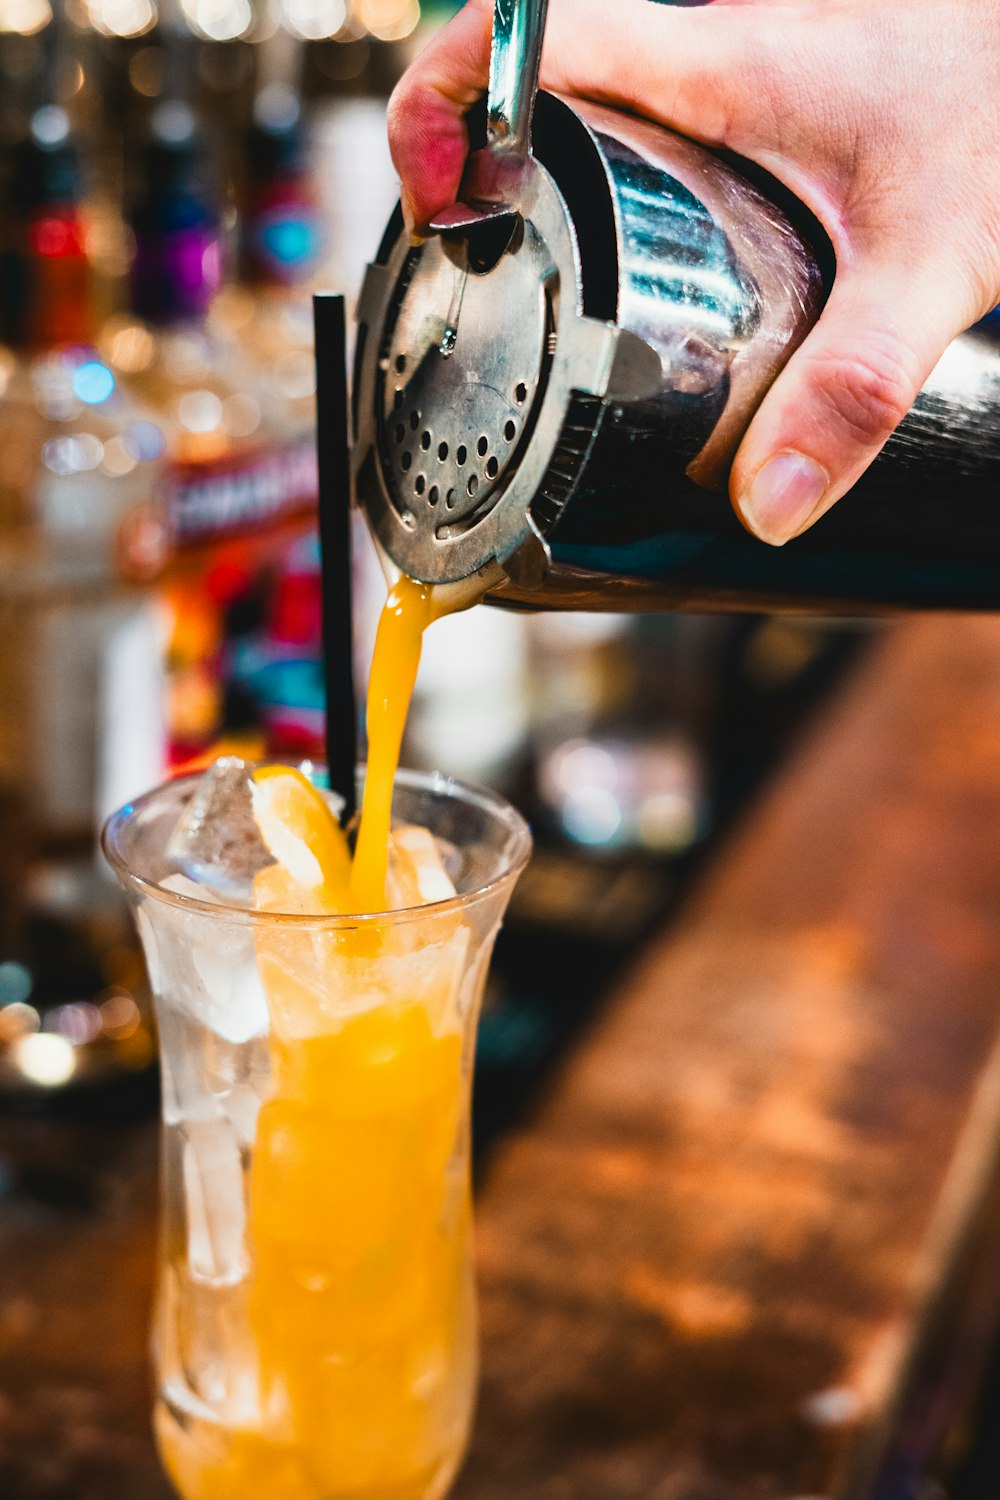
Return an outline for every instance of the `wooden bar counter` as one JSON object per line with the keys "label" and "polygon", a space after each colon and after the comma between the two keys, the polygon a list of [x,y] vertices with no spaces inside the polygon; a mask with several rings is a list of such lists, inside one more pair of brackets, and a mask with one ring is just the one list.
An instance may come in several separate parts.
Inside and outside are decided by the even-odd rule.
{"label": "wooden bar counter", "polygon": [[[479,1424],[455,1500],[849,1500],[918,1494],[907,1486],[946,1440],[997,1327],[1000,1277],[1000,621],[945,618],[910,621],[887,632],[727,847],[680,922],[647,952],[582,1043],[529,1124],[497,1149],[478,1203],[484,1365]],[[0,1495],[5,1500],[165,1500],[147,1433],[145,1349],[152,1247],[153,1131],[144,1129],[108,1158],[99,1210],[70,1215],[0,1202]]]}

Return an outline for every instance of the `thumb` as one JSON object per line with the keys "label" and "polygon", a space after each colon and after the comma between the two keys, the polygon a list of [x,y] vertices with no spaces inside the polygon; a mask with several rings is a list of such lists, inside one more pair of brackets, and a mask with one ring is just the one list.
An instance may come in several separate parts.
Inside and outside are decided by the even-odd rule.
{"label": "thumb", "polygon": [[400,177],[403,214],[410,232],[429,221],[438,210],[454,202],[469,149],[465,115],[486,89],[489,72],[492,6],[487,0],[471,0],[431,41],[402,78],[389,101],[388,128],[390,151]]}
{"label": "thumb", "polygon": [[806,530],[856,483],[902,420],[949,342],[974,318],[974,311],[963,317],[960,294],[949,295],[947,272],[933,266],[922,273],[860,263],[838,278],[819,322],[774,384],[748,430],[734,462],[730,485],[734,508],[748,530],[772,545],[781,545]]}

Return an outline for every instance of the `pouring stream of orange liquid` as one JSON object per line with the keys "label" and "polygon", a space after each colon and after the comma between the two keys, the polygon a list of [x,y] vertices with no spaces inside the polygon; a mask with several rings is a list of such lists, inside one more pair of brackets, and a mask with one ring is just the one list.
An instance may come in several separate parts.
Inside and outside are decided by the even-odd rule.
{"label": "pouring stream of orange liquid", "polygon": [[433,588],[402,575],[390,590],[379,621],[370,676],[367,703],[368,759],[361,815],[352,870],[351,893],[353,908],[360,912],[377,912],[384,908],[393,787],[407,715],[419,665],[423,633],[438,613]]}

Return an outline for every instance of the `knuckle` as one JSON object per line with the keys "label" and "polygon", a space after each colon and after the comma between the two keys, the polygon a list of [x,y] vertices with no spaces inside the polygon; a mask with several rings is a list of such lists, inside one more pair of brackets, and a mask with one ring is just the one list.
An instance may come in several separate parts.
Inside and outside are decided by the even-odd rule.
{"label": "knuckle", "polygon": [[824,413],[850,438],[863,446],[880,445],[886,441],[908,412],[913,402],[916,385],[905,350],[896,338],[888,338],[844,354],[827,354],[817,361],[812,374],[821,391]]}

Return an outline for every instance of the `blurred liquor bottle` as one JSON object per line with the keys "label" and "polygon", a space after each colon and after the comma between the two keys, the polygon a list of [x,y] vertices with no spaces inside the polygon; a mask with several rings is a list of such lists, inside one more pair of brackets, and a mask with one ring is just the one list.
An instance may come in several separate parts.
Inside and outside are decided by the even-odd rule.
{"label": "blurred liquor bottle", "polygon": [[109,321],[102,333],[102,347],[111,365],[156,412],[165,436],[168,481],[158,499],[157,520],[165,565],[219,540],[274,531],[313,510],[315,502],[314,444],[288,437],[284,412],[260,400],[259,382],[246,351],[241,362],[207,316],[222,281],[223,251],[219,185],[212,157],[189,102],[177,96],[163,99],[151,113],[148,133],[129,165],[128,214],[135,240],[129,311]]}
{"label": "blurred liquor bottle", "polygon": [[[229,347],[229,371],[240,376],[267,410],[279,413],[288,438],[312,448],[315,440],[315,381],[312,294],[316,288],[337,283],[336,271],[327,262],[329,237],[318,202],[312,121],[302,102],[301,77],[306,44],[287,33],[279,33],[255,49],[256,85],[250,117],[239,137],[240,149],[235,169],[238,222],[237,279],[215,298],[209,325]],[[244,593],[228,611],[222,675],[230,713],[254,714],[270,753],[315,756],[323,753],[323,697],[318,544],[312,535],[281,556],[253,593]]]}
{"label": "blurred liquor bottle", "polygon": [[119,906],[93,857],[102,812],[160,775],[163,764],[159,615],[154,601],[120,580],[115,543],[124,518],[156,492],[160,469],[150,413],[131,397],[96,347],[88,238],[82,213],[80,154],[71,124],[46,67],[27,89],[23,124],[10,155],[2,216],[0,396],[0,971],[10,982],[0,997],[24,1002],[28,1032],[51,1007],[140,977],[121,941]]}
{"label": "blurred liquor bottle", "polygon": [[[210,332],[218,341],[228,377],[262,406],[289,446],[300,448],[305,462],[313,453],[315,421],[312,292],[327,240],[317,204],[307,130],[297,87],[297,48],[284,38],[282,48],[263,42],[257,50],[259,83],[248,124],[239,134],[240,147],[235,168],[238,217],[236,278],[216,295],[207,319]],[[272,60],[277,49],[281,68]]]}
{"label": "blurred liquor bottle", "polygon": [[[222,669],[227,617],[240,600],[257,591],[260,566],[271,566],[288,541],[309,524],[316,504],[315,447],[312,432],[312,357],[303,341],[269,357],[245,340],[237,319],[213,316],[223,272],[222,196],[214,158],[188,101],[174,93],[151,110],[147,135],[129,165],[129,217],[135,242],[129,310],[108,322],[101,341],[110,364],[155,411],[165,444],[163,483],[143,516],[135,515],[122,548],[125,567],[137,576],[163,576],[169,623],[167,662],[171,760],[178,764],[216,749],[229,733],[250,753],[262,748],[252,720],[228,716]],[[264,369],[282,371],[299,386],[284,400],[266,388]]]}
{"label": "blurred liquor bottle", "polygon": [[313,44],[307,52],[303,90],[315,99],[312,112],[317,189],[329,238],[329,258],[325,273],[329,285],[353,298],[360,288],[372,247],[378,244],[398,196],[398,179],[389,154],[385,122],[388,96],[407,60],[413,36],[401,41],[383,40],[363,32]]}
{"label": "blurred liquor bottle", "polygon": [[37,107],[15,151],[4,221],[2,275],[4,347],[0,352],[0,600],[16,629],[0,632],[3,735],[0,774],[28,792],[34,824],[54,837],[92,836],[103,784],[121,782],[113,763],[119,755],[134,759],[144,773],[159,769],[156,723],[126,714],[110,740],[97,707],[104,697],[132,699],[112,681],[123,642],[129,640],[152,672],[155,661],[156,624],[147,602],[122,585],[117,573],[115,543],[124,518],[155,493],[159,472],[155,427],[140,403],[130,397],[95,347],[88,252],[80,210],[80,166],[66,111],[53,101]]}

